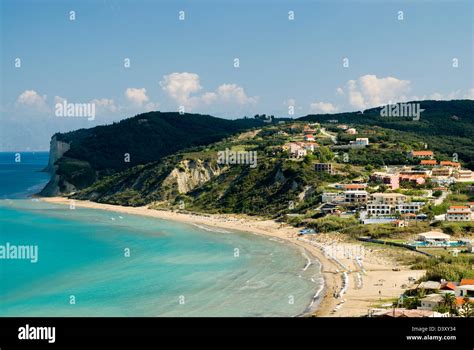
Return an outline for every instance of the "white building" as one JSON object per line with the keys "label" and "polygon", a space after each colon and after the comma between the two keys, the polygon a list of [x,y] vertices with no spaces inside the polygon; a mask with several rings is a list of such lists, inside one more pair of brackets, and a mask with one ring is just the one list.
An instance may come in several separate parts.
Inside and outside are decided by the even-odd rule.
{"label": "white building", "polygon": [[446,216],[446,220],[449,221],[471,221],[472,219],[472,212],[470,206],[450,206],[450,207],[447,212]]}
{"label": "white building", "polygon": [[364,147],[369,145],[369,139],[367,138],[356,138],[355,145],[361,146],[365,146]]}
{"label": "white building", "polygon": [[421,241],[432,241],[445,242],[449,241],[450,237],[450,236],[441,232],[435,231],[430,231],[424,233],[418,234],[417,239]]}
{"label": "white building", "polygon": [[385,215],[390,215],[394,213],[394,206],[389,204],[377,203],[371,203],[367,205],[367,213],[372,216]]}
{"label": "white building", "polygon": [[410,213],[414,214],[418,213],[425,204],[424,202],[410,202],[408,203],[397,204],[394,210],[398,213],[403,214]]}
{"label": "white building", "polygon": [[474,253],[474,242],[471,240],[470,240],[466,242],[466,247],[469,253]]}
{"label": "white building", "polygon": [[422,310],[432,310],[436,308],[442,304],[444,299],[442,294],[430,294],[420,300],[421,304],[417,309]]}
{"label": "white building", "polygon": [[455,293],[457,297],[465,297],[474,298],[474,285],[461,285],[456,288]]}
{"label": "white building", "polygon": [[340,203],[344,202],[345,198],[343,194],[334,192],[326,192],[322,193],[322,203],[327,203],[331,202]]}
{"label": "white building", "polygon": [[394,205],[404,203],[406,202],[407,198],[405,195],[396,193],[375,193],[371,195],[371,199],[370,203],[373,204],[385,204]]}
{"label": "white building", "polygon": [[298,159],[306,156],[307,154],[307,150],[299,144],[297,143],[289,143],[285,145],[284,146],[283,148],[288,150],[290,155],[290,158],[294,159]]}
{"label": "white building", "polygon": [[350,204],[366,203],[368,199],[368,195],[367,191],[345,191],[344,193],[345,199],[345,203]]}

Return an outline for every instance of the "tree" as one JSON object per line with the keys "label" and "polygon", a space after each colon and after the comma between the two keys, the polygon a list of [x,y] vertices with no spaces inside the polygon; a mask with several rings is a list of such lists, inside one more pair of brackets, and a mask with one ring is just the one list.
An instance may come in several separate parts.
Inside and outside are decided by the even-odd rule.
{"label": "tree", "polygon": [[445,293],[443,296],[443,304],[450,313],[452,314],[456,313],[455,305],[456,303],[456,299],[453,293]]}
{"label": "tree", "polygon": [[464,317],[474,317],[474,303],[470,301],[471,300],[467,297],[466,297],[463,299],[464,303],[461,308],[459,312],[460,315]]}

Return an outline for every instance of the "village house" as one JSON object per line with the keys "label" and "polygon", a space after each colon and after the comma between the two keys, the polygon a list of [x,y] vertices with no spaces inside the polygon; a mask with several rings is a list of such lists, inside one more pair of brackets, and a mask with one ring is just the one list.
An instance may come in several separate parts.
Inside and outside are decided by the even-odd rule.
{"label": "village house", "polygon": [[368,193],[365,191],[345,191],[344,193],[345,199],[345,203],[348,204],[354,204],[367,203],[368,197]]}
{"label": "village house", "polygon": [[344,184],[343,183],[342,188],[347,191],[352,191],[365,190],[367,186],[366,184]]}
{"label": "village house", "polygon": [[324,192],[323,194],[322,192],[321,199],[322,203],[332,203],[330,202],[339,203],[343,203],[345,200],[345,198],[343,194],[334,192]]}
{"label": "village house", "polygon": [[460,169],[454,172],[454,177],[459,180],[467,180],[469,181],[473,179],[473,174],[471,170],[462,170]]}
{"label": "village house", "polygon": [[322,172],[330,174],[333,174],[334,172],[332,163],[316,163],[315,166],[315,171],[318,172]]}
{"label": "village house", "polygon": [[426,181],[424,176],[422,175],[410,175],[402,174],[400,175],[399,176],[399,182],[402,183],[407,182],[412,183],[416,185],[421,185],[425,184]]}
{"label": "village house", "polygon": [[367,206],[367,213],[371,216],[391,215],[394,214],[394,206],[392,205],[380,203],[376,204],[370,202]]}
{"label": "village house", "polygon": [[395,190],[399,188],[399,176],[394,174],[389,174],[378,172],[374,172],[370,177],[371,180],[376,182],[380,182],[388,186],[391,190]]}
{"label": "village house", "polygon": [[466,297],[470,298],[474,298],[474,279],[461,279],[460,283],[455,292],[456,296],[465,298]]}
{"label": "village house", "polygon": [[453,294],[458,286],[458,283],[456,282],[452,282],[444,281],[441,283],[440,292],[446,293],[448,292]]}
{"label": "village house", "polygon": [[290,156],[290,159],[298,159],[306,156],[307,152],[305,148],[300,145],[299,143],[295,143],[291,142],[293,143],[288,143],[283,146],[283,150],[288,151]]}
{"label": "village house", "polygon": [[430,171],[426,169],[422,169],[410,167],[409,168],[405,167],[402,169],[401,169],[399,173],[402,175],[418,176],[426,178],[430,176]]}
{"label": "village house", "polygon": [[422,310],[433,310],[440,306],[443,302],[444,299],[442,294],[431,294],[426,296],[420,300],[421,304],[417,309]]}
{"label": "village house", "polygon": [[404,203],[407,201],[407,196],[403,195],[404,194],[392,193],[373,193],[370,199],[372,204],[385,204],[394,205]]}
{"label": "village house", "polygon": [[314,152],[314,151],[318,146],[319,148],[319,144],[315,142],[304,142],[306,143],[301,143],[301,146],[308,151],[310,151]]}
{"label": "village house", "polygon": [[357,130],[354,128],[350,128],[346,130],[346,133],[349,134],[353,135],[357,134]]}
{"label": "village house", "polygon": [[428,166],[430,167],[435,166],[437,165],[437,161],[435,160],[427,159],[423,159],[420,161],[420,165],[424,166]]}
{"label": "village house", "polygon": [[466,206],[450,206],[446,214],[446,220],[449,221],[471,221],[472,219],[472,212],[470,206],[464,205]]}
{"label": "village house", "polygon": [[468,240],[466,243],[466,246],[467,252],[472,253],[474,253],[474,242],[472,240]]}
{"label": "village house", "polygon": [[418,290],[423,290],[428,293],[435,293],[439,291],[442,285],[441,282],[435,281],[426,281],[419,283],[417,287],[415,288]]}
{"label": "village house", "polygon": [[392,215],[396,213],[403,214],[413,214],[418,213],[425,203],[423,202],[405,202],[407,197],[403,195],[399,194],[393,194],[377,193],[372,195],[368,205],[367,206],[367,213],[372,216]]}
{"label": "village house", "polygon": [[340,214],[340,211],[338,205],[333,203],[325,203],[325,204],[321,206],[319,210],[323,213],[327,215],[330,214],[336,214],[336,215]]}
{"label": "village house", "polygon": [[399,228],[408,227],[409,225],[409,221],[405,220],[395,220],[393,223],[394,226]]}
{"label": "village house", "polygon": [[432,242],[441,242],[445,243],[449,241],[450,240],[450,236],[449,235],[442,232],[434,231],[429,231],[427,232],[421,233],[417,235],[417,240],[427,242],[431,241]]}
{"label": "village house", "polygon": [[425,204],[424,202],[407,202],[409,203],[405,203],[397,204],[395,207],[395,212],[402,214],[411,213],[413,214],[418,213]]}
{"label": "village house", "polygon": [[443,166],[455,168],[460,168],[461,166],[461,164],[457,162],[447,161],[440,161],[440,166]]}
{"label": "village house", "polygon": [[438,168],[433,168],[431,171],[431,176],[436,177],[447,177],[451,176],[452,172],[452,168],[448,167],[436,167]]}
{"label": "village house", "polygon": [[421,151],[411,151],[410,154],[411,157],[416,158],[432,159],[434,156],[433,151],[423,150]]}
{"label": "village house", "polygon": [[364,147],[369,145],[369,139],[367,138],[356,138],[355,142],[353,143],[357,146],[362,146]]}

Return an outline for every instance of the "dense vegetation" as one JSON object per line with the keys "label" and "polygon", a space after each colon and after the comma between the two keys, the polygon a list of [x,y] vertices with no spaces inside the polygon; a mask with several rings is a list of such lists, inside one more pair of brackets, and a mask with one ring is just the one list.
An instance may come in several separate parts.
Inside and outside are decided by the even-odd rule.
{"label": "dense vegetation", "polygon": [[149,112],[108,125],[74,131],[63,134],[59,133],[55,135],[58,141],[70,143],[70,148],[57,163],[58,169],[57,174],[69,183],[80,189],[89,186],[97,179],[134,166],[160,160],[163,157],[184,149],[214,142],[234,133],[263,124],[262,120],[254,119],[227,120],[205,115],[171,113]]}
{"label": "dense vegetation", "polygon": [[403,139],[414,139],[427,143],[430,149],[450,157],[455,153],[467,164],[469,168],[474,169],[474,100],[454,100],[452,101],[423,101],[419,102],[423,111],[418,121],[409,118],[393,117],[380,117],[380,108],[367,109],[363,113],[359,112],[319,115],[309,115],[299,119],[307,121],[326,122],[330,120],[336,120],[340,123],[345,123],[390,129],[399,131]]}

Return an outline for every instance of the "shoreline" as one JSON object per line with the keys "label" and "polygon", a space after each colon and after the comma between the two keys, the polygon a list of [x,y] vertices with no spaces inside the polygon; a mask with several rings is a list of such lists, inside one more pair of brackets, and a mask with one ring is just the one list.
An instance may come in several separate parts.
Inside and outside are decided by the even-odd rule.
{"label": "shoreline", "polygon": [[[365,259],[362,266],[352,255],[347,258],[343,255],[339,256],[338,249],[363,250],[361,243],[346,243],[339,244],[334,240],[320,239],[319,235],[314,235],[308,239],[309,235],[298,236],[299,229],[284,223],[237,214],[207,214],[185,213],[167,210],[150,209],[146,206],[140,207],[129,207],[74,199],[75,207],[104,210],[134,215],[138,215],[191,224],[256,234],[279,239],[303,249],[311,258],[320,261],[320,274],[324,281],[322,289],[316,290],[313,298],[308,306],[298,317],[313,316],[326,317],[349,316],[362,316],[367,313],[368,303],[374,303],[374,290],[368,286],[383,277],[384,281],[388,281],[400,286],[399,277],[394,281],[389,277],[400,275],[400,272],[393,272],[388,276],[387,261],[380,261],[369,255],[368,264]],[[53,204],[69,205],[71,200],[65,197],[35,197],[41,201]],[[377,297],[399,296],[400,291],[395,292],[379,285],[379,289],[385,289],[383,293],[379,290]],[[361,286],[354,283],[354,280],[367,280]],[[420,272],[408,270],[411,277]],[[347,277],[355,276],[350,282]],[[365,299],[369,298],[368,302],[360,299]],[[338,293],[343,295],[335,297]],[[335,243],[337,248],[334,253]]]}

